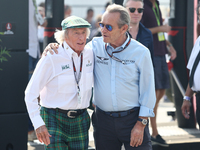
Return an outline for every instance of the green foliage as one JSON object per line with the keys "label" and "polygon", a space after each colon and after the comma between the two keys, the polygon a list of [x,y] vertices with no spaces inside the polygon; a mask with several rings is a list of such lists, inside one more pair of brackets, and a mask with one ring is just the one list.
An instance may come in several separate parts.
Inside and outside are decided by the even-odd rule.
{"label": "green foliage", "polygon": [[[2,48],[0,44],[0,49],[1,47],[0,52],[0,63],[2,63],[4,61],[8,61],[6,57],[6,56],[10,57],[12,56],[8,53],[10,52],[5,49],[7,48]],[[1,40],[0,38],[0,42],[3,42]],[[2,71],[1,67],[0,70],[1,71]]]}

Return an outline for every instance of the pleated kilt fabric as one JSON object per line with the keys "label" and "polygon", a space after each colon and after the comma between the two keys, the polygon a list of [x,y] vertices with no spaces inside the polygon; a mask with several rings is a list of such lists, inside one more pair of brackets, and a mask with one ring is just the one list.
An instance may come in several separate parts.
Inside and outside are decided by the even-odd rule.
{"label": "pleated kilt fabric", "polygon": [[88,143],[89,141],[88,132],[90,125],[90,117],[87,111],[86,111],[80,115],[75,118],[69,118],[66,113],[61,113],[54,109],[44,108],[46,107],[41,107],[40,114],[44,121],[49,133],[52,137],[50,137],[50,144],[44,148],[47,150],[88,150]]}

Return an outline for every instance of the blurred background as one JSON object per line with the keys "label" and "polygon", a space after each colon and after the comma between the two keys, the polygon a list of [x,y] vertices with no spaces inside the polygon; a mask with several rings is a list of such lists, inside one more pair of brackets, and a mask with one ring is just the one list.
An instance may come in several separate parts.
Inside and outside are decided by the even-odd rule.
{"label": "blurred background", "polygon": [[[83,0],[64,0],[64,4],[67,5],[71,6],[72,11],[71,14],[72,15],[77,15],[77,16],[85,18],[86,16],[87,9],[92,8],[94,11],[94,19],[97,15],[102,14],[103,11],[104,13],[104,9],[107,2],[112,2],[112,0],[84,0],[84,3]],[[163,17],[167,17],[169,12],[169,8],[170,0],[159,0],[160,4],[160,6],[162,13]],[[41,2],[45,2],[45,0],[37,0],[37,4],[38,6]]]}

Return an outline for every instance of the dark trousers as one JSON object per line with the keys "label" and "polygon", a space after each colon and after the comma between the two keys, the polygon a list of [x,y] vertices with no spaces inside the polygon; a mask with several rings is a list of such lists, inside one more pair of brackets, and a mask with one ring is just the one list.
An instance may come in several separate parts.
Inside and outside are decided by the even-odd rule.
{"label": "dark trousers", "polygon": [[196,119],[199,126],[200,126],[200,93],[199,91],[196,95],[196,108],[197,106],[196,113]]}
{"label": "dark trousers", "polygon": [[125,149],[128,150],[152,150],[151,140],[150,137],[148,125],[147,124],[144,130],[144,137],[142,145],[137,147],[131,147],[130,144],[130,139],[131,131],[137,121],[138,116],[139,114],[139,110],[135,111],[130,114],[126,116],[117,118],[113,117],[112,117],[97,109],[94,110],[92,117],[92,122],[94,130],[94,135],[96,150],[121,150],[122,144],[124,144]]}

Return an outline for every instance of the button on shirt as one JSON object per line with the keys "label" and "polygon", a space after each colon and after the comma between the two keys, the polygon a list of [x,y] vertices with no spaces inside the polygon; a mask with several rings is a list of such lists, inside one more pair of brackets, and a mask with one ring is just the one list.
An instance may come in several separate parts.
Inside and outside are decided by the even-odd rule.
{"label": "button on shirt", "polygon": [[[98,107],[104,111],[122,111],[131,109],[134,107],[140,107],[139,116],[154,117],[153,109],[156,99],[155,95],[154,76],[153,67],[151,59],[149,50],[138,42],[132,39],[129,45],[123,51],[118,53],[114,53],[114,56],[126,62],[126,66],[120,62],[119,62],[110,58],[105,49],[105,44],[102,37],[98,37],[100,38],[95,38],[87,45],[93,48],[95,64],[94,69],[94,104]],[[113,51],[118,51],[123,49],[129,40],[129,36],[123,45],[115,49],[111,45],[107,44],[107,49],[109,53]]]}
{"label": "button on shirt", "polygon": [[58,108],[66,110],[83,109],[88,107],[90,101],[93,82],[93,63],[94,65],[93,57],[93,53],[90,48],[86,48],[82,51],[83,55],[83,61],[81,77],[79,84],[81,96],[81,103],[78,105],[77,86],[74,74],[73,66],[71,57],[73,57],[75,66],[79,75],[80,67],[80,57],[68,46],[66,42],[64,42],[63,47],[61,45],[58,49],[58,54],[54,55],[49,54],[45,57],[41,58],[37,65],[33,75],[25,91],[25,100],[31,120],[32,120],[35,129],[45,124],[40,116],[40,115],[37,97],[40,95],[40,102],[41,106],[48,108]]}
{"label": "button on shirt", "polygon": [[[200,36],[199,36],[195,43],[194,47],[193,48],[188,62],[187,67],[190,71],[190,75],[191,74],[192,68],[196,58],[200,50]],[[198,63],[196,70],[194,74],[194,80],[193,85],[191,89],[194,91],[200,91],[200,63]]]}

